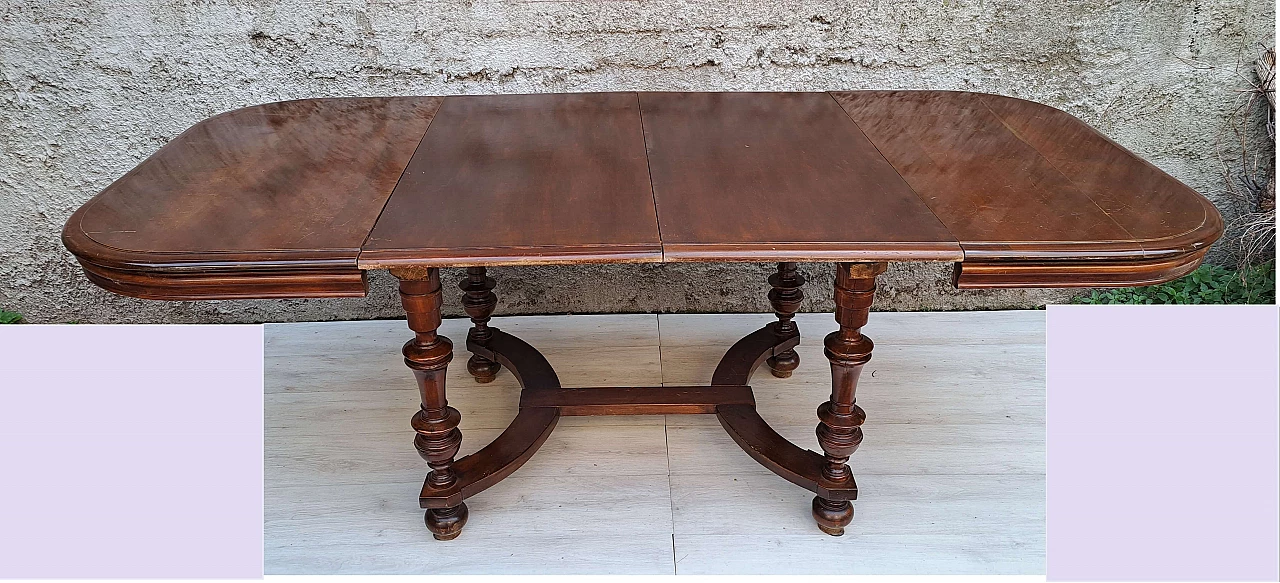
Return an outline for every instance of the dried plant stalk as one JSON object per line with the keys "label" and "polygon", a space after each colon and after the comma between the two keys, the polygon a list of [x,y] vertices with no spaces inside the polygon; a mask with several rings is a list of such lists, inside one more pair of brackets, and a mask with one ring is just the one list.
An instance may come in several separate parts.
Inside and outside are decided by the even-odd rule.
{"label": "dried plant stalk", "polygon": [[[1275,48],[1262,46],[1249,68],[1241,61],[1236,71],[1246,85],[1217,140],[1218,155],[1227,192],[1243,210],[1228,226],[1238,250],[1237,260],[1243,277],[1245,268],[1260,260],[1271,257],[1275,248],[1275,134]],[[1257,126],[1259,116],[1263,119],[1265,129]]]}

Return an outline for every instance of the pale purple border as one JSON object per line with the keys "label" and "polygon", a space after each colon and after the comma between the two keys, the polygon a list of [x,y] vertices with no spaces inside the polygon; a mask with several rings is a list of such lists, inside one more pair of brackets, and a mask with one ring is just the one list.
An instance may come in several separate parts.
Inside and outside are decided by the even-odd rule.
{"label": "pale purple border", "polygon": [[1269,306],[1048,306],[1047,525],[1048,578],[1053,581],[1074,580],[1256,580],[1276,581],[1280,574],[1280,523],[1278,516],[1280,458],[1277,387],[1277,308]]}
{"label": "pale purple border", "polygon": [[6,364],[0,378],[0,577],[43,578],[260,578],[263,571],[263,339],[261,326],[74,326],[0,325],[0,351]]}

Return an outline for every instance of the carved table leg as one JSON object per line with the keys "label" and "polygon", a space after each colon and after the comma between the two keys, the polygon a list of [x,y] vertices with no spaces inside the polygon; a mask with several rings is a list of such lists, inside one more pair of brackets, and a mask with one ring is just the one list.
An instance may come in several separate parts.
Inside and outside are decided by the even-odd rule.
{"label": "carved table leg", "polygon": [[[805,282],[803,275],[798,272],[796,262],[782,262],[777,265],[778,271],[767,280],[773,288],[768,295],[778,321],[774,326],[774,331],[781,338],[790,336],[798,331],[793,318],[804,297],[801,287]],[[766,363],[774,376],[780,378],[788,378],[799,365],[799,356],[793,349],[787,349],[767,359]]]}
{"label": "carved table leg", "polygon": [[[452,467],[463,438],[458,428],[461,413],[447,404],[445,392],[446,368],[452,357],[452,344],[449,339],[436,333],[441,321],[442,296],[438,268],[404,268],[390,270],[399,280],[399,293],[408,318],[408,325],[416,335],[403,346],[404,361],[416,378],[421,398],[421,409],[412,417],[412,425],[417,433],[414,440],[415,447],[431,468],[426,480],[434,486],[442,488],[452,485],[457,479]],[[428,509],[424,518],[435,539],[448,540],[458,537],[469,513],[464,503],[452,507]]]}
{"label": "carved table leg", "polygon": [[[493,334],[488,324],[497,302],[496,295],[492,291],[496,285],[495,280],[486,276],[486,267],[469,267],[467,271],[467,278],[459,282],[459,287],[463,292],[462,303],[473,324],[468,333],[469,341],[485,346]],[[477,383],[488,383],[494,380],[501,367],[499,363],[476,354],[472,354],[467,363],[467,369]]]}
{"label": "carved table leg", "polygon": [[[835,317],[840,327],[839,331],[833,332],[824,339],[825,353],[831,364],[833,390],[829,401],[819,406],[817,413],[820,420],[816,430],[818,441],[825,454],[822,477],[830,482],[839,483],[852,481],[852,473],[846,462],[862,441],[861,427],[866,415],[854,400],[861,368],[871,359],[873,342],[859,331],[866,324],[875,291],[875,277],[886,269],[886,263],[838,263],[834,293],[836,308]],[[831,500],[816,496],[812,505],[813,515],[821,531],[834,536],[842,535],[845,527],[853,520],[853,506],[848,500]]]}

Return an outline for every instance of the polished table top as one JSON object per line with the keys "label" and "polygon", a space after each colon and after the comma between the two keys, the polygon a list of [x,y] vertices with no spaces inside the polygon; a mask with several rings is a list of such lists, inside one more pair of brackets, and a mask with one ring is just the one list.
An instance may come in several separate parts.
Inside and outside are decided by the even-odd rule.
{"label": "polished table top", "polygon": [[617,93],[318,99],[274,103],[231,111],[198,123],[88,202],[69,219],[62,238],[97,284],[122,294],[163,299],[351,296],[365,291],[364,270],[416,266],[711,261],[955,261],[958,287],[1138,285],[1173,279],[1193,269],[1222,231],[1221,216],[1205,198],[1063,111],[1032,102],[984,94],[932,91],[860,91],[820,93]]}

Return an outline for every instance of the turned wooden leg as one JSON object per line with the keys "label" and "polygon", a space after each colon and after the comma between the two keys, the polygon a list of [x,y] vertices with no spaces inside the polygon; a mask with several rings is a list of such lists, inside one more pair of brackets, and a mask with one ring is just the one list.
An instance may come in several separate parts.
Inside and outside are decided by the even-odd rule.
{"label": "turned wooden leg", "polygon": [[[829,401],[819,406],[817,412],[820,421],[816,430],[818,441],[825,454],[822,478],[838,484],[852,480],[852,473],[846,462],[862,441],[861,427],[866,415],[854,400],[861,368],[871,359],[873,342],[859,331],[866,324],[875,293],[875,277],[886,269],[886,263],[838,263],[835,287],[835,317],[840,328],[824,338],[825,353],[831,364],[833,389]],[[822,532],[839,537],[853,518],[853,505],[847,500],[828,500],[819,496],[813,499],[812,514]]]}
{"label": "turned wooden leg", "polygon": [[[803,275],[798,272],[796,262],[784,262],[776,264],[778,271],[768,279],[772,289],[768,296],[778,320],[774,325],[774,331],[780,337],[786,337],[798,332],[793,318],[804,297],[801,287],[805,282]],[[766,363],[774,376],[780,378],[788,378],[799,365],[799,356],[793,349],[787,349],[767,359]]]}
{"label": "turned wooden leg", "polygon": [[[436,333],[441,321],[442,296],[438,268],[403,268],[390,271],[400,280],[399,293],[408,318],[408,325],[416,335],[403,346],[404,361],[416,378],[421,398],[421,408],[413,417],[411,423],[416,433],[414,445],[430,468],[426,481],[434,486],[443,488],[452,485],[457,478],[451,466],[463,440],[459,429],[460,413],[447,404],[445,392],[446,368],[452,357],[452,344],[449,339]],[[428,509],[425,518],[428,528],[437,540],[450,540],[458,536],[467,519],[467,505],[460,503],[453,507]]]}
{"label": "turned wooden leg", "polygon": [[[471,267],[467,269],[467,277],[459,283],[459,288],[463,291],[462,302],[464,309],[469,316],[473,325],[468,334],[468,339],[484,346],[492,335],[488,323],[497,303],[496,295],[492,291],[496,285],[495,280],[486,276],[486,267]],[[467,361],[467,369],[477,383],[488,383],[494,380],[501,367],[499,363],[474,354]]]}

